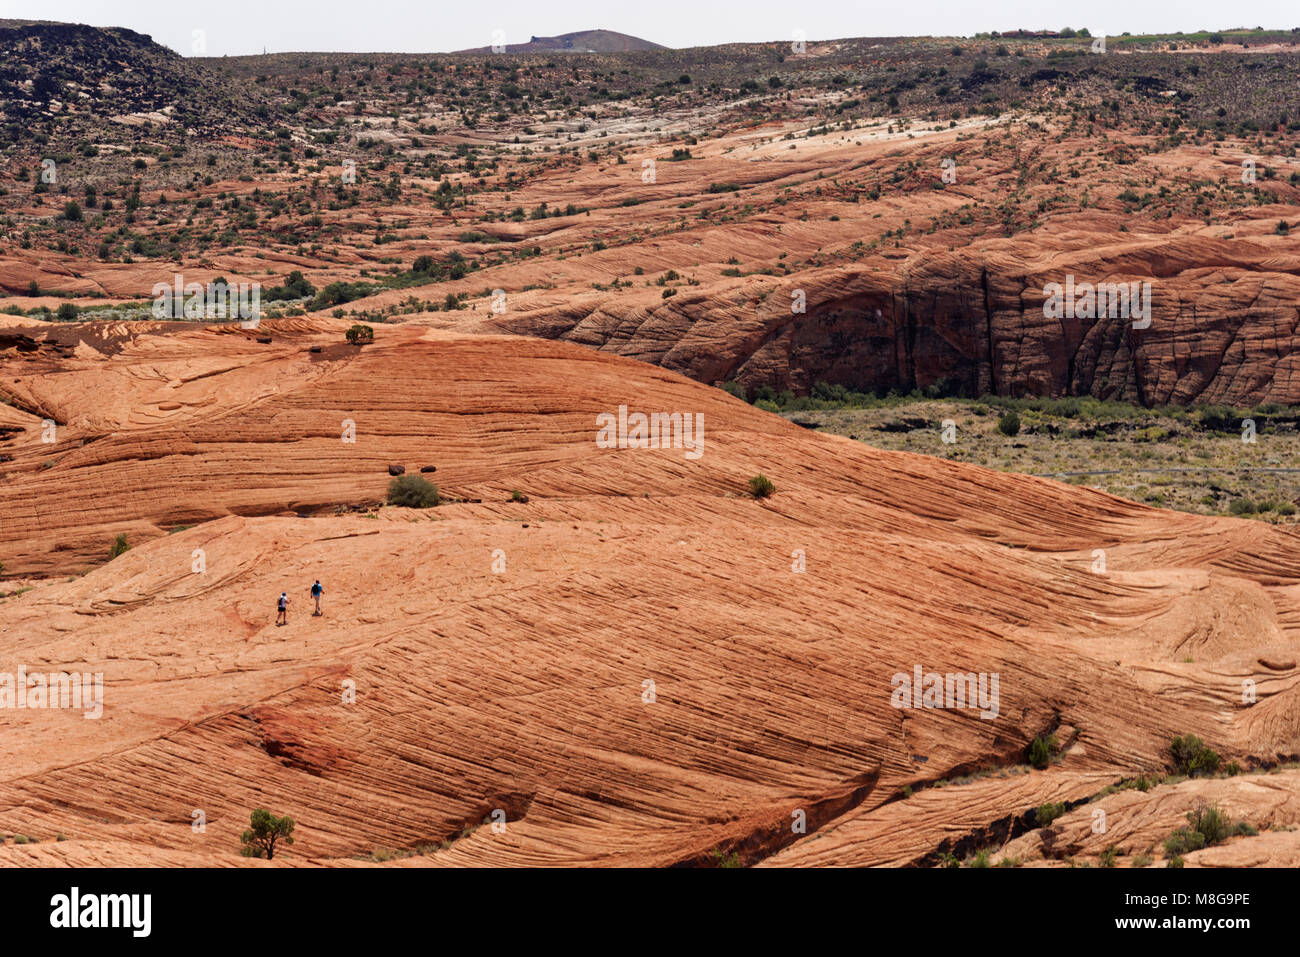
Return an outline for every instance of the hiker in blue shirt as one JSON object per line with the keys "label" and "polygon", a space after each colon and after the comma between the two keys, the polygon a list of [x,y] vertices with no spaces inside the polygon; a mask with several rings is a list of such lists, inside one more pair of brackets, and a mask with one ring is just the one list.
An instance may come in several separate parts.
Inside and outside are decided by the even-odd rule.
{"label": "hiker in blue shirt", "polygon": [[310,590],[311,595],[315,601],[315,610],[312,616],[322,616],[321,605],[321,598],[323,594],[323,588],[319,580],[316,580]]}

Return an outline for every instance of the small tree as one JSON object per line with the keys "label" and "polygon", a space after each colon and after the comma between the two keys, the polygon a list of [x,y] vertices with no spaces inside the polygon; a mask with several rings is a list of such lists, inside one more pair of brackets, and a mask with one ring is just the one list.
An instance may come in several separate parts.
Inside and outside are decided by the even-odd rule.
{"label": "small tree", "polygon": [[346,333],[346,338],[349,343],[355,345],[362,345],[373,342],[374,336],[373,327],[358,323],[351,326]]}
{"label": "small tree", "polygon": [[387,495],[388,504],[396,506],[415,508],[428,508],[440,505],[440,495],[436,486],[418,475],[403,475],[396,478],[390,483]]}
{"label": "small tree", "polygon": [[1039,770],[1045,769],[1049,766],[1052,753],[1057,747],[1057,739],[1055,734],[1050,734],[1045,737],[1041,735],[1034,738],[1027,750],[1027,761],[1035,768]]}
{"label": "small tree", "polygon": [[1009,411],[1001,416],[997,424],[997,429],[1003,434],[1009,437],[1014,437],[1020,432],[1021,426],[1021,421],[1017,413],[1013,411]]}
{"label": "small tree", "polygon": [[110,560],[114,559],[131,548],[124,533],[119,533],[110,549]]}
{"label": "small tree", "polygon": [[79,222],[83,219],[82,207],[75,201],[67,201],[64,207],[64,216],[68,221]]}
{"label": "small tree", "polygon": [[242,856],[269,860],[273,859],[276,845],[281,840],[286,844],[292,845],[294,841],[292,834],[296,823],[288,815],[278,818],[264,809],[257,809],[250,813],[250,828],[241,834]]}

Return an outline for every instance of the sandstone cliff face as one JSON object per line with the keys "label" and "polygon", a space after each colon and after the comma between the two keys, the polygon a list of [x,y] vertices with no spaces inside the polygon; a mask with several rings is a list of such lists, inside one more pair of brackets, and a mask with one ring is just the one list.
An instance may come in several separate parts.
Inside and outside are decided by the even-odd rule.
{"label": "sandstone cliff face", "polygon": [[[655,363],[709,383],[729,380],[805,392],[820,380],[864,391],[928,389],[968,395],[1090,395],[1145,404],[1300,402],[1294,336],[1300,323],[1300,254],[1295,244],[1264,236],[1226,239],[1222,228],[1136,241],[1101,235],[1080,236],[1036,247],[1022,240],[992,240],[967,249],[916,255],[887,272],[872,264],[813,269],[781,280],[755,276],[663,302],[581,302],[538,311],[494,325],[498,328],[563,339]],[[1120,315],[1046,317],[1044,288],[1072,277],[1075,283],[1150,283],[1150,324]],[[790,312],[796,289],[806,296],[806,313]]]}

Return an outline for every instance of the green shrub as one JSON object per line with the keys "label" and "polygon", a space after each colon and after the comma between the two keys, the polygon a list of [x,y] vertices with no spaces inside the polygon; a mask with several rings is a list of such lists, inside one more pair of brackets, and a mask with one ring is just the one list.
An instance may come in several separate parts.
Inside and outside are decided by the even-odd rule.
{"label": "green shrub", "polygon": [[110,549],[110,560],[114,559],[125,552],[130,549],[125,534],[121,533],[116,538]]}
{"label": "green shrub", "polygon": [[1035,814],[1035,821],[1038,827],[1045,827],[1050,826],[1052,822],[1064,814],[1066,810],[1065,804],[1061,802],[1049,802],[1037,807]]}
{"label": "green shrub", "polygon": [[1197,737],[1191,734],[1174,738],[1169,749],[1177,772],[1192,777],[1199,777],[1212,775],[1220,769],[1221,759],[1218,753],[1209,748]]}
{"label": "green shrub", "polygon": [[426,508],[438,506],[441,500],[437,487],[419,475],[403,475],[393,479],[389,486],[387,498],[388,505],[413,508]]}
{"label": "green shrub", "polygon": [[1166,857],[1177,858],[1186,853],[1217,844],[1232,836],[1242,834],[1256,834],[1257,830],[1245,821],[1234,826],[1224,812],[1215,804],[1202,803],[1187,814],[1188,826],[1175,830],[1164,843]]}
{"label": "green shrub", "polygon": [[1114,868],[1116,865],[1116,859],[1118,855],[1118,847],[1113,845],[1104,850],[1100,856],[1100,866],[1104,868]]}
{"label": "green shrub", "polygon": [[1217,805],[1209,804],[1201,804],[1187,815],[1192,830],[1201,834],[1207,846],[1219,843],[1232,834],[1232,828],[1228,818]]}
{"label": "green shrub", "polygon": [[1164,843],[1164,849],[1167,857],[1173,858],[1203,848],[1206,844],[1204,837],[1199,832],[1186,828],[1178,828]]}
{"label": "green shrub", "polygon": [[1014,437],[1020,432],[1021,426],[1021,420],[1017,413],[1013,411],[1009,411],[1001,416],[997,424],[998,431],[1009,437]]}
{"label": "green shrub", "polygon": [[308,304],[308,308],[314,311],[344,304],[373,294],[379,287],[369,283],[361,282],[349,283],[340,281],[331,283],[322,289]]}
{"label": "green shrub", "polygon": [[750,478],[748,482],[749,491],[752,496],[757,499],[764,499],[770,497],[775,491],[775,485],[761,473]]}
{"label": "green shrub", "polygon": [[374,331],[371,326],[357,323],[352,325],[345,333],[346,338],[349,343],[355,345],[362,345],[373,342],[374,336]]}
{"label": "green shrub", "polygon": [[315,295],[317,289],[306,280],[301,271],[295,270],[288,275],[283,285],[274,287],[267,291],[264,297],[268,302],[302,299]]}
{"label": "green shrub", "polygon": [[1055,733],[1045,736],[1036,736],[1027,748],[1027,762],[1037,769],[1042,770],[1048,767],[1053,751],[1058,747]]}

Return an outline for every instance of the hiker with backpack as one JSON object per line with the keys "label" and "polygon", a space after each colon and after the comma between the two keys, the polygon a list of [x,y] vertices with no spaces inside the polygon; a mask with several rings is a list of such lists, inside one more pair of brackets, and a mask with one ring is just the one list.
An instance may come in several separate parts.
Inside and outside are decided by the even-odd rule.
{"label": "hiker with backpack", "polygon": [[323,588],[319,580],[316,580],[310,590],[311,595],[315,601],[315,610],[312,616],[322,616],[321,605],[321,600],[323,593]]}
{"label": "hiker with backpack", "polygon": [[277,603],[277,626],[282,625],[287,625],[287,608],[289,601],[286,592],[282,592]]}

